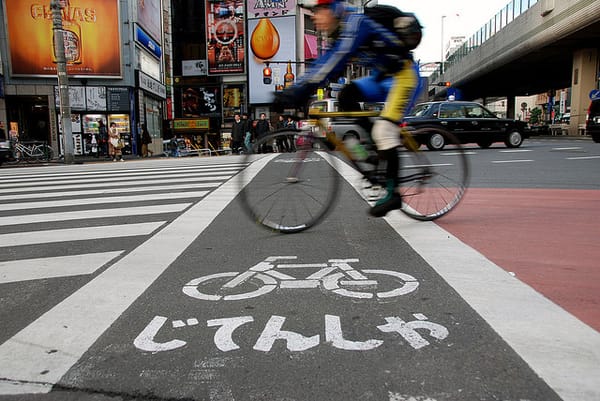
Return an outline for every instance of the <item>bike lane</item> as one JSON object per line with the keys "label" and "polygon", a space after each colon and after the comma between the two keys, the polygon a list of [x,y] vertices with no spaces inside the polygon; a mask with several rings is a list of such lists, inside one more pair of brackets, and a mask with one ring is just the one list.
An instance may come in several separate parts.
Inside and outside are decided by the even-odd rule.
{"label": "bike lane", "polygon": [[[170,231],[171,242],[144,247],[149,276],[160,272],[152,266],[179,239],[197,230],[200,234],[140,296],[124,293],[98,294],[93,301],[119,304],[121,298],[132,297],[131,306],[123,303],[124,310],[81,357],[75,349],[70,356],[75,362],[48,395],[33,398],[20,395],[13,399],[58,399],[76,390],[78,399],[97,399],[98,395],[137,399],[248,400],[477,400],[484,399],[553,401],[562,399],[550,387],[477,311],[464,300],[463,289],[431,266],[440,264],[438,259],[419,255],[423,248],[435,248],[438,258],[452,264],[452,246],[443,240],[433,224],[407,221],[398,213],[385,220],[367,218],[364,201],[346,185],[341,200],[326,222],[309,231],[294,235],[272,234],[249,222],[235,200],[220,213],[220,208],[236,195],[228,182],[224,189],[197,204],[198,213],[181,216],[182,225]],[[244,282],[242,294],[268,287],[270,291],[256,297],[218,298],[202,296],[216,294],[224,283],[201,281],[206,278],[241,277],[237,274],[222,276],[228,272],[264,272],[277,261],[285,264],[273,278],[276,284],[267,278]],[[463,281],[477,281],[479,302],[485,304],[489,276],[478,278],[472,271],[487,262],[474,253],[460,258],[465,265]],[[375,282],[349,288],[333,275],[342,271],[350,283],[357,270]],[[123,260],[124,281],[145,281],[143,266],[132,266],[127,274],[127,260]],[[554,361],[568,366],[556,367],[560,372],[574,367],[581,355],[562,356]],[[505,321],[519,336],[522,322],[512,317],[519,311],[506,310]],[[321,280],[321,285],[315,288],[309,281],[289,280],[286,285],[281,284],[292,271],[294,276]],[[91,308],[87,325],[101,319],[94,305],[78,305],[84,311]],[[201,210],[218,214],[210,225]],[[47,354],[69,353],[69,349],[48,349]],[[581,397],[564,399],[592,399],[593,393],[580,393]],[[129,289],[114,276],[112,284]]]}
{"label": "bike lane", "polygon": [[591,190],[492,188],[470,188],[460,206],[445,218],[436,223],[481,253],[507,271],[512,273],[600,333],[600,272],[597,268],[600,252],[597,242],[600,237],[600,211],[597,206],[600,201],[600,190]]}
{"label": "bike lane", "polygon": [[[369,219],[364,212],[366,204],[346,185],[341,202],[326,222],[312,230],[294,235],[272,234],[249,222],[234,200],[136,301],[132,304],[65,375],[51,394],[66,389],[83,389],[90,392],[150,399],[237,400],[468,400],[485,399],[553,401],[561,399],[469,305],[383,220]],[[376,282],[348,288],[333,274],[342,271],[350,282],[356,270]],[[244,282],[238,272],[265,273],[275,263],[283,264],[277,275]],[[242,286],[233,285],[227,297],[214,297],[227,280],[217,279],[238,277]],[[289,276],[322,281],[317,288],[308,281],[286,280]],[[256,297],[241,295],[254,291],[266,293]]]}

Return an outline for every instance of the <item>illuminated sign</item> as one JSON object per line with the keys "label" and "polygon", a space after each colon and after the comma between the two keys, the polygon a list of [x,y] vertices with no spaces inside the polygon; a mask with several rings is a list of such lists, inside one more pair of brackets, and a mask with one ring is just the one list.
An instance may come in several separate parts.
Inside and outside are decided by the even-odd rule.
{"label": "illuminated sign", "polygon": [[173,120],[173,129],[178,130],[209,130],[209,118],[197,118],[195,119],[177,119]]}
{"label": "illuminated sign", "polygon": [[[121,43],[119,29],[119,13],[118,0],[70,0],[62,11],[63,23],[63,37],[65,44],[65,55],[69,76],[95,76],[121,78]],[[52,12],[49,1],[21,0],[5,0],[5,23],[7,27],[11,76],[56,76],[57,69],[52,19]]]}

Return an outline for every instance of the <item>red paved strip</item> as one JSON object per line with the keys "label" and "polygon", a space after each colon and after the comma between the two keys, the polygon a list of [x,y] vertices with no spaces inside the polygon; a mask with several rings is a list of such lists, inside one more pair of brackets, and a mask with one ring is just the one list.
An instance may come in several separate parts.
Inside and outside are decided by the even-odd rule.
{"label": "red paved strip", "polygon": [[600,332],[600,191],[592,190],[514,189],[492,189],[470,188],[460,205],[447,216],[437,221],[439,225],[504,269],[515,273],[518,278],[596,330]]}

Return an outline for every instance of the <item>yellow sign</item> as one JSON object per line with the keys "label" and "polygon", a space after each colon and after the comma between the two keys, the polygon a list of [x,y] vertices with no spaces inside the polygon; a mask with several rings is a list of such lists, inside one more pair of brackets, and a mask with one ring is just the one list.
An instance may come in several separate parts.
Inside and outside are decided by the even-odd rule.
{"label": "yellow sign", "polygon": [[178,130],[209,130],[209,118],[197,118],[195,119],[177,119],[173,120],[173,129]]}

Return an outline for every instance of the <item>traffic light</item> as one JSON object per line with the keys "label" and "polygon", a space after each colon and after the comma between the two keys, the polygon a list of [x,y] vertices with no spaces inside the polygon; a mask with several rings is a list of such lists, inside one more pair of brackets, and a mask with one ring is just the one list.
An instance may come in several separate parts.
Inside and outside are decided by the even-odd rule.
{"label": "traffic light", "polygon": [[272,83],[272,70],[267,64],[267,66],[263,68],[263,83],[268,85]]}
{"label": "traffic light", "polygon": [[443,81],[445,82],[439,82],[438,81],[437,86],[442,87],[450,87],[451,85],[451,83],[447,81]]}

